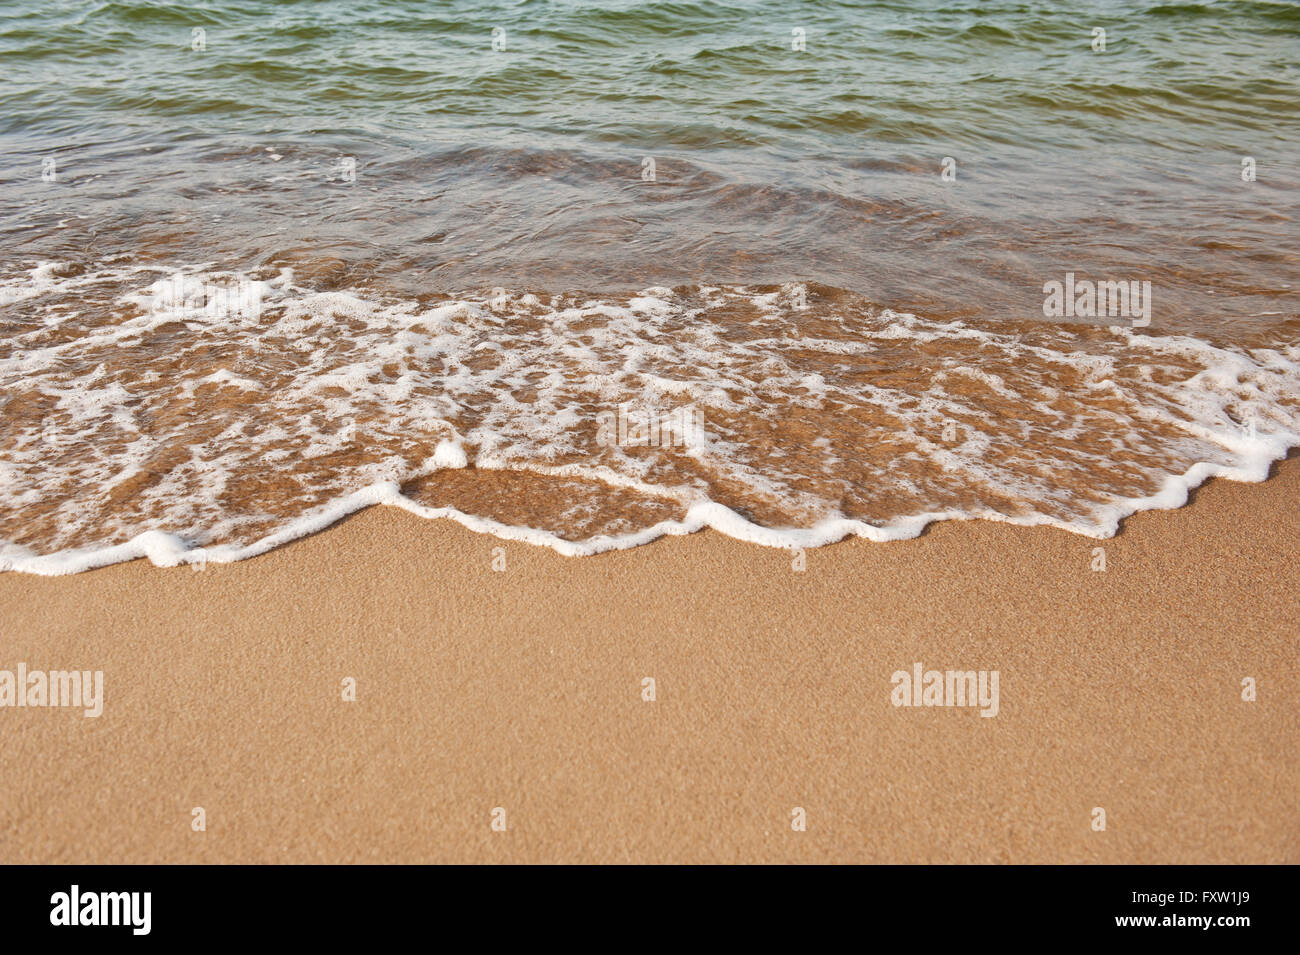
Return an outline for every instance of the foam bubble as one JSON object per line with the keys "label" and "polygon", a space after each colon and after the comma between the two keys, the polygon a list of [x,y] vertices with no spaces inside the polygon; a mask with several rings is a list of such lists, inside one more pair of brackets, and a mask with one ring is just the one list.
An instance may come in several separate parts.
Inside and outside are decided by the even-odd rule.
{"label": "foam bubble", "polygon": [[[913,537],[934,520],[987,518],[1105,538],[1136,510],[1181,506],[1190,489],[1213,475],[1258,482],[1300,437],[1300,349],[1294,324],[1279,323],[1275,340],[1252,348],[1120,328],[1066,328],[1043,323],[989,328],[891,311],[850,293],[813,286],[652,288],[625,297],[541,294],[419,301],[361,290],[301,287],[288,269],[257,274],[123,265],[76,271],[47,262],[0,280],[9,331],[0,347],[0,569],[61,574],[143,556],[161,565],[243,559],[324,526],[361,507],[385,504],[577,556],[706,528],[773,547],[812,547],[853,535],[877,541]],[[197,291],[239,280],[256,289],[260,309],[196,309]],[[524,476],[532,491],[494,490],[493,473]],[[419,500],[405,488],[440,475]]]}

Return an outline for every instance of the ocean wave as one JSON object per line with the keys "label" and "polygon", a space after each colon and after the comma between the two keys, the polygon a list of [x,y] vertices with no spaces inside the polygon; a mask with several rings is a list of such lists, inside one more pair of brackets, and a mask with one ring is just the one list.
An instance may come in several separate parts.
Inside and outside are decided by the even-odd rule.
{"label": "ocean wave", "polygon": [[1258,482],[1300,439],[1300,337],[1293,321],[1249,349],[1129,328],[1026,322],[990,328],[894,311],[851,291],[816,285],[655,287],[620,296],[499,289],[489,297],[395,295],[370,288],[315,289],[280,268],[238,274],[196,265],[184,269],[131,265],[68,268],[49,263],[0,279],[4,340],[0,347],[0,560],[8,570],[61,574],[144,555],[161,564],[242,559],[325,526],[353,510],[382,503],[578,556],[708,527],[761,545],[808,548],[853,535],[881,541],[912,537],[934,520],[983,518],[1107,537],[1133,511],[1181,506],[1189,490],[1213,475]]}

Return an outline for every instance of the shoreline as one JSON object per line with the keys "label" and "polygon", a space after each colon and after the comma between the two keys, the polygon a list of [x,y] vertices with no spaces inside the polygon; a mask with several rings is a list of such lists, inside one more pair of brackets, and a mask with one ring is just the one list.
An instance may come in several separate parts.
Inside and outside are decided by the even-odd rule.
{"label": "shoreline", "polygon": [[[0,751],[0,861],[88,863],[201,862],[1004,862],[1175,863],[1300,862],[1300,709],[1295,636],[1300,615],[1300,459],[1294,453],[1262,484],[1209,480],[1178,510],[1137,512],[1108,540],[981,520],[934,523],[915,539],[882,544],[855,538],[806,552],[799,572],[791,555],[706,531],[578,560],[378,506],[255,558],[196,570],[131,561],[67,577],[0,574],[0,668],[103,670],[103,714],[94,719],[66,709],[0,708],[6,744]],[[991,719],[974,708],[893,706],[891,673],[923,668],[1000,672],[1000,707]],[[806,810],[807,831],[790,829],[795,807]],[[1256,680],[1257,700],[1241,700],[1244,677]],[[205,809],[206,832],[191,829],[193,808]],[[356,702],[341,700],[343,679],[355,679]],[[506,832],[490,828],[496,807],[506,809]],[[1092,831],[1095,808],[1106,809],[1107,830]],[[644,678],[655,679],[655,701],[643,701]]]}
{"label": "shoreline", "polygon": [[[564,557],[587,557],[645,546],[663,539],[713,531],[738,542],[784,551],[817,549],[855,538],[880,543],[914,540],[938,524],[983,521],[1027,528],[1048,527],[1090,540],[1105,541],[1120,536],[1127,520],[1143,512],[1177,510],[1189,505],[1199,489],[1215,478],[1256,485],[1273,478],[1280,464],[1300,456],[1300,446],[1287,447],[1280,456],[1233,467],[1199,462],[1180,475],[1170,475],[1161,490],[1145,496],[1125,499],[1123,506],[1112,503],[1105,534],[1094,535],[1041,515],[1026,519],[994,514],[935,511],[895,518],[880,526],[852,518],[827,519],[809,528],[769,528],[752,522],[725,505],[711,501],[687,506],[683,520],[667,520],[617,538],[600,536],[573,541],[546,530],[504,522],[446,506],[428,506],[406,495],[395,481],[372,484],[335,501],[318,514],[301,518],[252,544],[190,547],[177,534],[150,530],[120,544],[94,548],[76,548],[40,555],[0,557],[0,571],[49,577],[68,576],[144,559],[161,568],[235,563],[250,560],[324,531],[372,507],[391,506],[424,520],[448,520],[472,532],[502,541],[547,548]],[[484,468],[485,481],[518,476],[521,472]]]}

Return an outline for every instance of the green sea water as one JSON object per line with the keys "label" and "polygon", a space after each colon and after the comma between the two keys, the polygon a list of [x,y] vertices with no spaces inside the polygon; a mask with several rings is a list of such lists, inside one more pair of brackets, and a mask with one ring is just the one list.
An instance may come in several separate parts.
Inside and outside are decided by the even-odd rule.
{"label": "green sea water", "polygon": [[[932,520],[979,517],[1107,536],[1134,510],[1179,506],[1210,475],[1257,481],[1300,440],[1300,13],[1297,3],[747,2],[300,0],[185,4],[9,0],[0,11],[0,568],[59,574],[147,554],[162,563],[242,559],[380,502],[579,555],[706,527],[771,546],[815,546],[851,534],[883,540],[914,536]],[[1081,280],[1079,297],[1051,291]]]}
{"label": "green sea water", "polygon": [[[570,2],[546,0],[164,3],[159,2],[9,2],[0,21],[0,229],[9,265],[95,248],[243,267],[317,255],[412,290],[502,287],[629,289],[650,282],[811,280],[866,293],[892,304],[995,319],[1037,312],[1042,281],[1066,270],[1156,276],[1173,327],[1249,324],[1263,313],[1294,309],[1300,141],[1300,7],[1288,2],[1100,3]],[[1242,182],[1243,159],[1253,160],[1257,180]],[[41,181],[53,161],[57,187]]]}

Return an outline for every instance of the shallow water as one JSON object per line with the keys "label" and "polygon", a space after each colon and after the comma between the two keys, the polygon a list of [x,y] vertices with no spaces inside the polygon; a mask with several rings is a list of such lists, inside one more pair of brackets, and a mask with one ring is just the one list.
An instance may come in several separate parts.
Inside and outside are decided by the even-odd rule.
{"label": "shallow water", "polygon": [[[243,557],[379,500],[581,554],[709,525],[763,543],[802,547],[854,533],[879,539],[914,535],[931,518],[989,517],[1106,536],[1135,508],[1180,505],[1187,488],[1216,473],[1256,481],[1300,436],[1300,189],[1300,6],[1274,3],[1161,4],[460,3],[18,3],[0,26],[0,562],[17,569],[56,573],[148,553],[160,562]],[[1150,282],[1143,314],[1046,317],[1045,282]]]}

